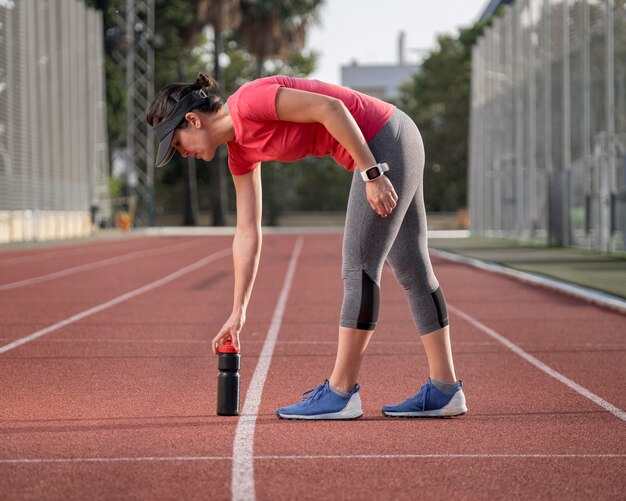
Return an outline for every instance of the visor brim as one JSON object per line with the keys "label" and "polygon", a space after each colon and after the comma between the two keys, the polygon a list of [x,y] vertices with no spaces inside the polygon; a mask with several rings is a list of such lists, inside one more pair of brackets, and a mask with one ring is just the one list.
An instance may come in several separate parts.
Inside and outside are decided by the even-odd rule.
{"label": "visor brim", "polygon": [[175,148],[171,146],[172,139],[175,131],[173,128],[159,143],[158,150],[155,163],[155,167],[158,168],[163,166],[171,160],[175,153]]}
{"label": "visor brim", "polygon": [[155,163],[155,167],[161,167],[170,161],[176,151],[171,144],[175,130],[181,123],[185,117],[186,113],[205,102],[208,97],[206,93],[203,90],[193,91],[183,97],[176,105],[170,116],[152,127],[159,141],[158,149]]}

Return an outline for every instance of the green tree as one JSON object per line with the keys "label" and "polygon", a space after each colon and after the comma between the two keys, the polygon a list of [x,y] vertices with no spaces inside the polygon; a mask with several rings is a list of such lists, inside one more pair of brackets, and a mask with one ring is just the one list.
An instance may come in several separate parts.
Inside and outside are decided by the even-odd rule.
{"label": "green tree", "polygon": [[[254,54],[251,48],[241,40],[235,30],[227,30],[222,38],[223,46],[216,51],[213,38],[202,31],[218,13],[211,14],[204,9],[216,6],[206,0],[156,0],[155,32],[158,44],[155,53],[155,85],[157,89],[173,81],[193,81],[198,72],[214,73],[215,54],[220,51],[226,56],[222,74],[222,93],[225,98],[245,83],[257,77],[261,66],[264,74],[282,74],[305,78],[315,69],[317,54],[302,49],[304,31],[315,19],[314,10],[322,4],[321,0],[300,0],[273,3],[280,6],[278,14],[283,26],[284,48],[276,48],[276,32],[271,33],[273,49]],[[345,208],[345,201],[350,175],[337,166],[331,159],[307,159],[292,166],[267,163],[263,166],[264,200],[266,221],[277,222],[280,215],[287,210],[340,210]],[[119,36],[114,20],[115,12],[123,13],[126,0],[85,0],[91,5],[103,10],[107,36],[107,96],[110,145],[122,146],[126,131],[125,110],[125,85],[123,69],[112,56]],[[180,199],[186,200],[183,207],[193,204],[193,190],[188,187],[195,177],[183,175],[191,171],[185,159],[175,156],[168,166],[157,170],[155,182],[158,206],[167,211],[180,212]],[[214,188],[220,185],[211,178],[217,166],[206,166],[200,163],[197,173],[199,210],[208,211],[215,201]],[[265,36],[264,22],[252,21],[246,29],[258,37]],[[230,207],[234,209],[232,183],[226,183],[226,187],[217,191],[225,195]],[[236,12],[229,22],[230,27],[236,23]],[[289,20],[289,11],[294,19]],[[205,196],[211,189],[212,195]],[[305,16],[305,23],[299,16]]]}
{"label": "green tree", "polygon": [[458,36],[446,35],[438,37],[437,46],[422,63],[420,70],[409,82],[402,87],[398,105],[413,118],[420,129],[425,145],[426,153],[425,179],[424,183],[426,208],[430,211],[452,211],[466,205],[467,193],[467,174],[471,71],[471,48],[483,31],[484,25],[476,24],[469,28],[461,29]]}
{"label": "green tree", "polygon": [[265,64],[268,59],[277,58],[288,60],[295,53],[303,48],[307,29],[311,24],[319,21],[318,14],[324,0],[241,0],[242,21],[236,31],[236,37],[256,59],[256,78],[261,77],[266,71]]}
{"label": "green tree", "polygon": [[[265,224],[278,225],[280,215],[286,211],[294,208],[294,204],[297,199],[297,179],[301,170],[306,170],[300,161],[288,166],[274,162],[264,162],[262,168],[263,200]],[[236,91],[243,84],[256,78],[258,66],[254,55],[250,54],[233,33],[225,42],[225,54],[230,62],[224,69],[224,89],[225,95],[229,95]],[[269,73],[301,77],[309,75],[315,68],[317,57],[316,53],[293,48],[291,52],[286,59],[277,59],[268,64]]]}
{"label": "green tree", "polygon": [[[195,15],[191,23],[180,31],[184,46],[189,49],[195,45],[199,35],[207,25],[213,26],[213,76],[220,86],[223,87],[223,77],[219,58],[223,51],[222,42],[224,31],[236,28],[241,21],[241,12],[239,0],[194,0],[195,6]],[[219,146],[211,163],[211,194],[213,219],[212,224],[216,226],[224,226],[226,222],[226,210],[227,204],[225,179],[227,174],[224,159],[224,148]],[[195,159],[189,158],[186,173],[186,191],[190,195],[184,199],[190,204],[197,198],[196,187],[196,178]],[[186,213],[193,211],[195,207],[186,206]],[[195,216],[192,223],[195,224]]]}

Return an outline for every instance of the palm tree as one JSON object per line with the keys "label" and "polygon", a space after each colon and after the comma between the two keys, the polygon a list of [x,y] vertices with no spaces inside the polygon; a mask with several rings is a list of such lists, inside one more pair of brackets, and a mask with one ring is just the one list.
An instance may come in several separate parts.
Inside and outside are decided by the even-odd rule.
{"label": "palm tree", "polygon": [[[223,32],[237,27],[241,20],[241,13],[239,0],[191,0],[193,14],[191,22],[180,29],[180,35],[184,48],[189,50],[194,47],[198,37],[207,25],[212,25],[214,33],[214,78],[223,89],[223,78],[219,62],[219,56],[222,52],[222,36]],[[219,147],[216,151],[211,168],[211,180],[212,224],[216,226],[224,226],[226,222],[227,205],[223,148]],[[185,198],[185,214],[194,214],[193,202],[197,201],[195,171],[195,159],[189,158],[185,185],[185,189],[188,193]]]}
{"label": "palm tree", "polygon": [[[265,61],[276,56],[287,60],[294,52],[304,46],[306,30],[311,23],[317,20],[317,13],[324,0],[191,0],[194,16],[190,23],[179,30],[184,47],[189,49],[193,47],[198,36],[207,25],[212,25],[214,32],[214,76],[220,87],[224,87],[223,77],[219,63],[219,56],[222,52],[222,34],[226,31],[234,29],[236,37],[256,59],[258,77],[262,76]],[[227,208],[223,148],[219,147],[216,152],[211,171],[211,190],[213,226],[222,226],[226,223],[225,216]],[[195,166],[190,165],[187,185],[191,188],[195,183]],[[191,192],[186,198],[191,204],[195,198]]]}
{"label": "palm tree", "polygon": [[236,29],[236,37],[256,59],[257,65],[257,77],[263,76],[265,61],[276,56],[287,60],[294,52],[304,46],[306,31],[310,24],[318,20],[318,11],[325,0],[240,0],[242,17],[241,22]]}
{"label": "palm tree", "polygon": [[[318,11],[324,0],[241,0],[242,20],[235,32],[235,37],[256,60],[256,78],[263,77],[266,60],[273,58],[280,58],[288,61],[294,53],[303,48],[307,28],[318,19]],[[286,189],[284,176],[280,175],[271,163],[263,173],[263,181],[268,181],[264,190],[264,203],[266,207],[267,224],[271,226],[278,225],[279,218],[285,209],[284,197],[280,195]]]}

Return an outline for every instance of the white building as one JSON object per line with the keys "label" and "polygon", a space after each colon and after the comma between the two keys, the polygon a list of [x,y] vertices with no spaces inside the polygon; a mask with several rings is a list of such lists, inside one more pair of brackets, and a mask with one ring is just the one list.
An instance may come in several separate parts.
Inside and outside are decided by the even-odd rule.
{"label": "white building", "polygon": [[419,71],[420,65],[415,63],[407,64],[405,58],[405,33],[400,31],[398,42],[398,60],[396,64],[392,64],[360,65],[356,63],[341,67],[341,83],[342,85],[378,98],[385,100],[392,100],[398,97],[401,84],[410,78]]}

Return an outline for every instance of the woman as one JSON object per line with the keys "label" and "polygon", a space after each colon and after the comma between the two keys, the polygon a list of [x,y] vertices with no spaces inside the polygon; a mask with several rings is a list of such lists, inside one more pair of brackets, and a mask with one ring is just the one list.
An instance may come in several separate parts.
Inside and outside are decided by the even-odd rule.
{"label": "woman", "polygon": [[150,106],[146,117],[159,139],[156,167],[168,162],[176,150],[184,157],[193,156],[209,162],[220,144],[227,144],[230,168],[236,191],[237,223],[233,246],[235,279],[234,305],[232,313],[212,343],[214,354],[221,343],[229,339],[239,348],[239,336],[246,320],[246,311],[257,270],[261,246],[261,186],[260,161],[295,161],[308,155],[321,156],[330,155],[345,168],[355,172],[351,186],[344,233],[342,270],[344,287],[336,362],[330,378],[309,392],[301,402],[277,410],[278,417],[286,419],[353,419],[363,416],[357,378],[364,352],[376,326],[379,307],[379,286],[385,258],[390,263],[399,282],[405,289],[413,317],[428,357],[430,377],[420,391],[400,404],[383,406],[383,415],[393,417],[428,417],[461,415],[467,412],[461,381],[456,380],[452,358],[446,304],[429,259],[422,179],[424,162],[424,150],[418,129],[408,116],[390,104],[345,88],[316,81],[279,76],[258,79],[243,86],[222,105],[214,80],[200,73],[195,84],[169,84],[159,92]]}

